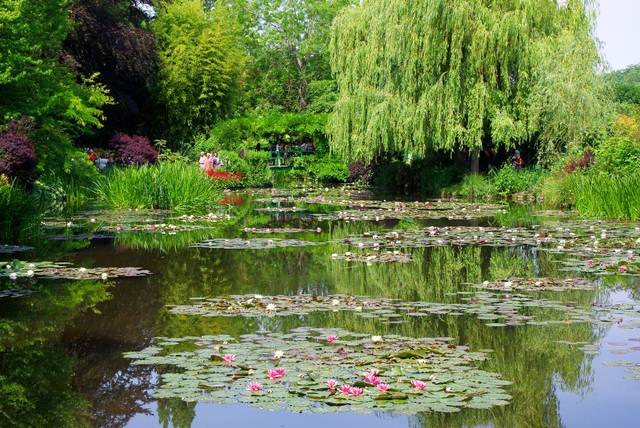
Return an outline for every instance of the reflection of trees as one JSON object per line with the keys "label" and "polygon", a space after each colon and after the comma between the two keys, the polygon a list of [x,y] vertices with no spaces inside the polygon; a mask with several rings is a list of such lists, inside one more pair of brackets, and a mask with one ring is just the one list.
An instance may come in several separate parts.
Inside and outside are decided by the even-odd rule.
{"label": "reflection of trees", "polygon": [[175,428],[190,428],[196,413],[195,410],[195,403],[188,403],[178,399],[164,399],[158,401],[158,417],[160,422],[164,428],[172,427]]}
{"label": "reflection of trees", "polygon": [[58,284],[40,284],[36,286],[39,292],[26,299],[3,303],[2,311],[3,317],[0,321],[0,412],[0,426],[19,426],[32,427],[53,425],[60,426],[89,426],[89,407],[83,397],[71,390],[70,385],[75,368],[75,362],[57,343],[64,326],[77,314],[108,298],[104,284],[91,281]]}

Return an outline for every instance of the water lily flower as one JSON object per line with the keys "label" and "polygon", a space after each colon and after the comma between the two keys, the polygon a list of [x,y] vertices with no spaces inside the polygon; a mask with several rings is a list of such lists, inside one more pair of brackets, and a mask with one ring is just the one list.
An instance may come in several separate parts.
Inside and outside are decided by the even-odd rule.
{"label": "water lily flower", "polygon": [[337,339],[337,336],[333,335],[330,335],[326,337],[327,341],[327,342],[331,343],[335,343]]}
{"label": "water lily flower", "polygon": [[335,390],[338,384],[338,382],[334,379],[329,379],[327,382],[327,386],[329,390]]}
{"label": "water lily flower", "polygon": [[80,273],[86,273],[87,269],[83,267],[80,267],[79,270]]}
{"label": "water lily flower", "polygon": [[13,273],[10,273],[9,278],[12,280],[16,280],[17,278],[17,274],[15,272],[11,272]]}
{"label": "water lily flower", "polygon": [[29,262],[28,267],[31,269],[35,268],[35,264],[34,263],[30,263]]}
{"label": "water lily flower", "polygon": [[267,305],[266,308],[269,311],[275,311],[276,309],[276,305],[271,303]]}
{"label": "water lily flower", "polygon": [[436,375],[435,374],[431,374],[428,378],[428,381],[434,381],[436,379]]}
{"label": "water lily flower", "polygon": [[221,358],[228,364],[232,364],[235,360],[236,356],[233,354],[226,354]]}
{"label": "water lily flower", "polygon": [[276,369],[271,369],[267,370],[267,374],[270,379],[273,380],[277,380],[281,378],[286,374],[286,370],[283,368],[274,368]]}
{"label": "water lily flower", "polygon": [[66,223],[67,227],[72,227],[73,225],[74,224],[70,221]]}
{"label": "water lily flower", "polygon": [[317,227],[316,230],[317,233],[321,233],[322,231],[323,230],[319,227]]}
{"label": "water lily flower", "polygon": [[346,395],[351,395],[351,389],[353,388],[347,385],[343,385],[340,389],[343,394]]}
{"label": "water lily flower", "polygon": [[250,382],[248,386],[248,390],[252,392],[257,392],[262,390],[263,388],[262,384],[255,382]]}
{"label": "water lily flower", "polygon": [[388,384],[380,383],[376,385],[376,389],[379,391],[383,393],[388,391],[389,387],[389,385]]}
{"label": "water lily flower", "polygon": [[594,263],[594,260],[590,259],[586,261],[586,264],[590,267],[592,267]]}
{"label": "water lily flower", "polygon": [[451,387],[447,386],[444,391],[447,393],[449,393],[453,392],[453,389]]}
{"label": "water lily flower", "polygon": [[422,391],[425,389],[426,385],[425,383],[419,380],[412,380],[411,383],[414,388],[418,390]]}
{"label": "water lily flower", "polygon": [[27,276],[29,277],[33,277],[34,275],[34,271],[32,270],[28,270],[27,272]]}
{"label": "water lily flower", "polygon": [[363,394],[363,389],[358,387],[350,387],[350,394],[357,397]]}
{"label": "water lily flower", "polygon": [[372,336],[371,339],[372,342],[377,343],[382,341],[382,336]]}
{"label": "water lily flower", "polygon": [[628,260],[633,260],[634,258],[633,254],[628,254],[627,257]]}
{"label": "water lily flower", "polygon": [[626,272],[627,268],[628,270],[627,266],[623,265],[621,266],[619,266],[618,271],[622,273]]}
{"label": "water lily flower", "polygon": [[256,299],[262,299],[263,297],[263,296],[259,294],[255,294],[254,297]]}
{"label": "water lily flower", "polygon": [[282,350],[278,350],[274,352],[274,359],[280,359],[284,356],[284,352]]}
{"label": "water lily flower", "polygon": [[108,276],[108,274],[103,272],[101,275],[101,279],[103,280],[107,280]]}
{"label": "water lily flower", "polygon": [[381,379],[374,374],[370,372],[365,372],[364,374],[364,378],[366,382],[372,385],[377,385],[381,383]]}
{"label": "water lily flower", "polygon": [[337,299],[333,299],[332,301],[332,305],[334,306],[338,306],[340,303],[341,302]]}

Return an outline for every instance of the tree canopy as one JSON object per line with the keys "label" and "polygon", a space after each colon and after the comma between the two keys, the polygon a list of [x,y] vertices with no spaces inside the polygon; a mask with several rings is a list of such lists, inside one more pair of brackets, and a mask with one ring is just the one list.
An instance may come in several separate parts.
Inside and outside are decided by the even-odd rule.
{"label": "tree canopy", "polygon": [[329,125],[333,150],[348,157],[370,160],[382,154],[410,152],[419,157],[433,150],[452,151],[460,149],[477,150],[487,145],[510,147],[524,141],[535,141],[545,154],[569,142],[583,140],[605,120],[606,88],[596,74],[600,56],[593,36],[593,8],[590,0],[510,0],[506,1],[488,0],[365,0],[357,6],[345,8],[334,23],[331,44],[331,64],[337,80],[339,97]]}

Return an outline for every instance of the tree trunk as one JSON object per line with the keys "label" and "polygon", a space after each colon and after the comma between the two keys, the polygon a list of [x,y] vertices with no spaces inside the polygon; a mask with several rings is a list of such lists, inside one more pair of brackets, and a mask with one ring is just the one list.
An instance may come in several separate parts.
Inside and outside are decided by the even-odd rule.
{"label": "tree trunk", "polygon": [[471,172],[476,174],[479,173],[479,158],[480,150],[476,148],[471,150]]}

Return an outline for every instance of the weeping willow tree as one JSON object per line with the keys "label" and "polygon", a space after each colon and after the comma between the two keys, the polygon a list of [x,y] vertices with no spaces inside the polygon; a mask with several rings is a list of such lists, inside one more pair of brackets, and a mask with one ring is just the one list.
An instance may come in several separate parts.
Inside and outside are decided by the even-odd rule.
{"label": "weeping willow tree", "polygon": [[434,150],[453,152],[462,148],[475,152],[488,145],[510,148],[526,140],[549,152],[561,150],[570,142],[581,142],[603,123],[606,95],[606,88],[597,73],[601,58],[593,35],[594,5],[587,0],[364,0],[359,5],[344,9],[334,22],[331,44],[331,65],[339,86],[339,98],[329,124],[333,150],[349,158],[370,160],[382,154],[408,153],[421,157]]}

